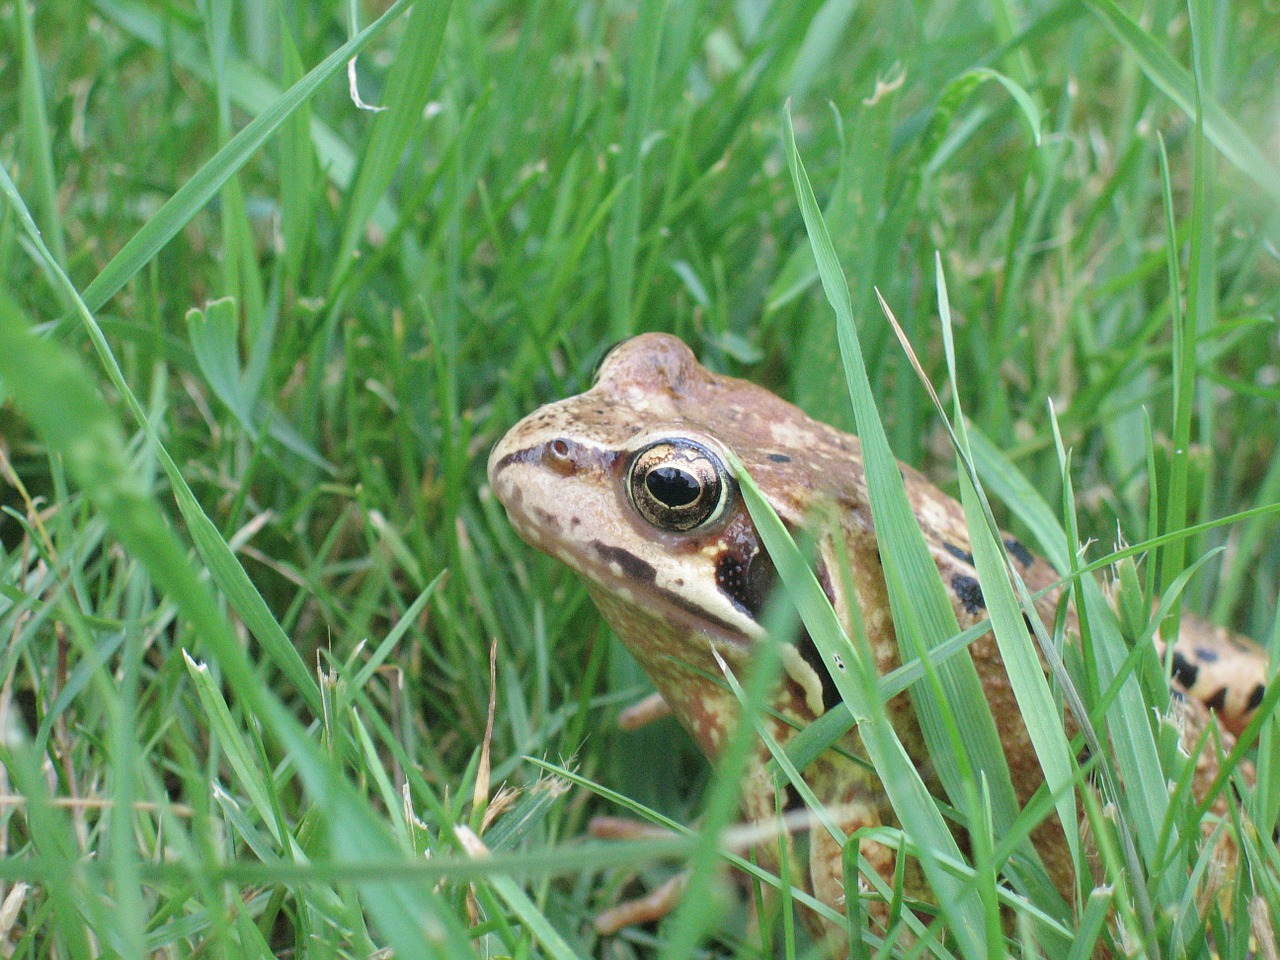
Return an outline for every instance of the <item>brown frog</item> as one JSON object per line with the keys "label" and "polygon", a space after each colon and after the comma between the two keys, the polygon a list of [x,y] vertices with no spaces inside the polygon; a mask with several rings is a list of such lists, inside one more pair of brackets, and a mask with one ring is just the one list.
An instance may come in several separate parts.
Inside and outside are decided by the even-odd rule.
{"label": "brown frog", "polygon": [[[618,345],[604,360],[591,390],[535,411],[507,432],[491,454],[488,470],[492,488],[523,540],[568,564],[582,576],[598,608],[652,679],[670,708],[708,756],[714,758],[737,718],[737,701],[722,682],[715,652],[741,677],[753,646],[764,635],[758,620],[775,575],[728,466],[727,451],[735,453],[785,523],[798,529],[818,503],[835,504],[856,598],[848,596],[838,577],[820,574],[834,567],[832,536],[819,542],[817,562],[823,587],[844,624],[850,604],[857,601],[881,675],[901,663],[871,518],[858,439],[818,422],[760,386],[706,371],[680,339],[648,333]],[[1266,659],[1256,644],[1186,616],[1172,656],[1174,678],[1192,698],[1184,707],[1194,726],[1206,703],[1230,732],[1241,730],[1265,693]],[[986,618],[962,508],[921,474],[903,465],[904,486],[963,630]],[[795,644],[784,648],[784,673],[772,700],[768,729],[783,744],[839,700],[812,641],[802,632]],[[803,774],[823,804],[838,812],[843,829],[896,823],[878,782],[866,766],[828,749]],[[1017,793],[1024,804],[1043,778],[990,632],[969,647],[1000,732]],[[825,831],[811,832],[806,863],[790,871],[797,884],[842,913],[845,892],[840,848]],[[762,745],[742,786],[744,812],[751,821],[775,821],[779,805]],[[890,717],[910,755],[927,770],[927,755],[907,696],[888,702]],[[1064,894],[1071,884],[1059,827],[1050,820],[1035,835],[1036,844]],[[1030,591],[1056,585],[1058,574],[1013,538],[1004,541]],[[860,853],[891,884],[897,855],[886,846],[864,841]],[[1050,591],[1037,602],[1041,617],[1052,626],[1058,592]],[[830,934],[819,921],[809,922],[817,935]],[[768,850],[761,850],[761,863],[776,867]],[[850,733],[847,746],[857,751],[856,733]]]}

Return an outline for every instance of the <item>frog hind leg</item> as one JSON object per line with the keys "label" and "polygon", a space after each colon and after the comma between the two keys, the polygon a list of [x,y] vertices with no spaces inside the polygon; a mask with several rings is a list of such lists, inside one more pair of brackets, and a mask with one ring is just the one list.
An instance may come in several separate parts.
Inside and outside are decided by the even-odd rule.
{"label": "frog hind leg", "polygon": [[[811,888],[816,898],[842,914],[846,912],[847,900],[844,870],[844,848],[824,826],[814,823],[809,838],[809,867]],[[883,825],[877,783],[863,771],[855,772],[848,760],[841,760],[838,781],[846,785],[838,793],[841,801],[828,809],[847,838],[859,830]],[[895,882],[897,850],[866,837],[858,839],[858,852],[863,861],[892,889]],[[877,931],[884,932],[889,922],[890,904],[881,897],[874,895],[864,899],[862,908]],[[870,889],[870,883],[864,878],[859,878],[859,894]],[[832,925],[822,921],[824,939],[832,935]]]}

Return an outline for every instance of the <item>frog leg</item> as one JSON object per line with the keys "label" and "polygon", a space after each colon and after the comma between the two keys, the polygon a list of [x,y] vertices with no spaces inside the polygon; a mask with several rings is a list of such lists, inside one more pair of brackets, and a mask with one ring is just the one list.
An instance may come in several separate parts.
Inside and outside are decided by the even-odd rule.
{"label": "frog leg", "polygon": [[[601,936],[612,936],[628,926],[654,922],[663,918],[676,907],[687,883],[688,871],[682,871],[643,896],[626,900],[597,914],[593,921],[594,930]],[[587,828],[589,835],[598,839],[617,840],[671,837],[671,832],[641,821],[623,817],[597,816],[590,820]],[[671,707],[660,693],[655,692],[621,711],[616,724],[623,730],[637,729],[671,714]]]}
{"label": "frog leg", "polygon": [[682,896],[689,877],[688,871],[681,871],[644,896],[625,901],[614,907],[597,914],[593,922],[594,930],[601,936],[610,936],[629,926],[657,921],[672,912]]}
{"label": "frog leg", "polygon": [[[846,838],[864,829],[882,826],[882,798],[878,781],[846,759],[828,754],[818,760],[806,773],[819,796],[834,796],[840,800],[828,808],[828,812]],[[809,839],[809,882],[814,896],[837,912],[845,913],[847,904],[844,870],[844,845],[821,824],[813,823]],[[898,853],[891,847],[874,840],[864,838],[857,841],[860,857],[890,888],[894,887]],[[890,904],[877,895],[865,900],[863,908],[877,928],[885,929],[889,921]],[[821,933],[828,939],[834,932],[832,926],[824,921]],[[859,878],[859,892],[870,890],[868,880]],[[833,785],[827,793],[822,791],[823,782]]]}
{"label": "frog leg", "polygon": [[667,716],[673,712],[670,705],[661,694],[655,692],[621,711],[618,717],[617,722],[619,728],[627,731],[634,730]]}

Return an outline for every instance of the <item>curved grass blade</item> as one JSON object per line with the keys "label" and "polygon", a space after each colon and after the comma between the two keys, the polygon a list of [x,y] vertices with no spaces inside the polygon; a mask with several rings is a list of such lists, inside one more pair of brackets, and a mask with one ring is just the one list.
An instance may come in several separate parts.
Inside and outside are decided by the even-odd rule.
{"label": "curved grass blade", "polygon": [[[836,314],[838,335],[861,441],[870,501],[898,639],[904,661],[919,657],[928,667],[927,651],[959,632],[955,615],[908,501],[899,469],[876,411],[853,320],[849,291],[796,146],[788,111],[783,118],[787,157],[826,295]],[[967,656],[955,656],[934,671],[927,669],[929,682],[913,688],[913,699],[929,749],[949,797],[975,823],[981,822],[975,768],[980,765],[988,787],[996,831],[1007,834],[1017,817],[1018,807],[1000,739],[971,659]],[[969,949],[980,950],[977,930],[970,930]],[[1032,863],[1039,859],[1029,843],[1025,854]]]}
{"label": "curved grass blade", "polygon": [[[880,699],[875,673],[864,636],[857,648],[848,640],[820,584],[780,519],[740,462],[731,457],[732,467],[753,520],[792,602],[822,655],[842,699],[857,718],[863,743],[908,837],[919,847],[921,864],[940,904],[944,907],[963,954],[974,958],[986,956],[982,905],[973,886],[958,879],[940,864],[943,857],[965,862],[952,835],[909,756],[898,739]],[[862,627],[857,605],[852,605],[857,625]]]}

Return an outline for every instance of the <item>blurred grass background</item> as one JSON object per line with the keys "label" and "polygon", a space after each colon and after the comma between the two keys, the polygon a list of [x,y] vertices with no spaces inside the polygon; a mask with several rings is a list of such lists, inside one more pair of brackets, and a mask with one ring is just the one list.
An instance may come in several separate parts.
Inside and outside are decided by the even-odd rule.
{"label": "blurred grass background", "polygon": [[[949,485],[952,453],[871,294],[881,290],[937,384],[944,382],[932,263],[940,250],[957,327],[961,398],[973,421],[1053,503],[1060,485],[1046,398],[1073,453],[1081,534],[1106,545],[1280,501],[1278,314],[1280,302],[1280,9],[1275,2],[957,2],[517,3],[159,2],[47,0],[0,5],[0,384],[0,618],[5,787],[0,813],[1,947],[16,956],[369,956],[389,946],[400,956],[650,956],[663,932],[639,928],[601,945],[589,930],[591,912],[675,869],[646,846],[566,847],[603,803],[549,786],[525,755],[559,761],[685,823],[697,815],[706,766],[672,726],[623,735],[608,721],[647,684],[600,622],[574,577],[519,543],[482,486],[485,455],[502,430],[538,404],[582,389],[607,345],[635,331],[674,330],[711,366],[764,383],[838,426],[852,425],[830,319],[782,151],[780,109],[790,99],[797,140],[849,281],[871,380],[895,454]],[[1226,545],[1189,587],[1187,605],[1265,640],[1272,633],[1280,571],[1273,520],[1262,518],[1189,539],[1187,560]],[[491,783],[521,788],[483,838],[522,881],[466,861],[454,824],[485,827],[475,777],[491,761]],[[1172,330],[1184,310],[1195,333],[1195,386],[1175,417]],[[1177,239],[1167,240],[1158,138],[1166,144]],[[1146,433],[1149,416],[1163,495],[1150,511]],[[497,709],[488,761],[482,761],[495,639]],[[1169,250],[1180,264],[1184,298],[1171,297]]]}

